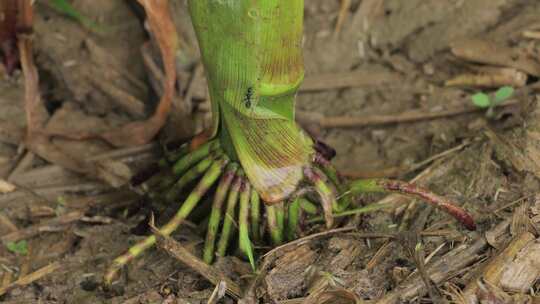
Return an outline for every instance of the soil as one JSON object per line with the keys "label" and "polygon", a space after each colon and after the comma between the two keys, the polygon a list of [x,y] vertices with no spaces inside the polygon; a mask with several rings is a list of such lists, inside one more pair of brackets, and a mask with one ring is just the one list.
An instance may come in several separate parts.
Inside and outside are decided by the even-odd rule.
{"label": "soil", "polygon": [[[288,248],[267,259],[268,269],[255,289],[261,303],[369,303],[442,302],[473,303],[492,298],[510,301],[484,303],[531,303],[538,300],[540,265],[528,256],[538,253],[536,237],[540,224],[540,118],[538,73],[518,68],[516,63],[470,60],[453,52],[453,44],[466,38],[486,41],[540,64],[540,2],[533,0],[342,0],[310,0],[305,2],[305,31],[304,46],[306,83],[322,76],[338,79],[349,74],[348,82],[330,87],[326,82],[300,92],[297,103],[300,124],[338,152],[333,162],[344,175],[355,177],[389,177],[414,181],[459,203],[473,215],[479,228],[470,233],[443,213],[416,200],[396,196],[362,195],[359,204],[381,201],[394,202],[397,208],[344,219],[342,226],[353,225],[356,230],[318,237]],[[80,159],[98,161],[102,169],[97,175],[77,174],[24,149],[24,80],[19,68],[11,75],[0,69],[0,180],[13,184],[17,189],[0,194],[0,237],[4,244],[28,227],[42,227],[38,232],[17,238],[28,242],[26,255],[0,246],[0,289],[7,287],[5,294],[0,293],[0,303],[206,303],[215,287],[198,272],[155,248],[131,264],[113,290],[103,290],[99,282],[110,261],[149,231],[146,226],[151,207],[124,185],[128,177],[159,158],[162,142],[189,138],[209,126],[211,115],[196,43],[184,0],[170,0],[170,7],[181,41],[177,67],[179,78],[175,112],[158,139],[144,147],[118,149],[96,139],[80,141],[56,138],[53,142]],[[162,91],[159,73],[149,70],[143,55],[160,65],[159,53],[144,25],[144,10],[132,1],[72,0],[75,9],[104,28],[102,32],[82,25],[42,1],[35,2],[34,56],[39,73],[41,94],[50,117],[46,130],[56,133],[111,129],[151,114]],[[481,91],[491,94],[506,83],[469,81],[457,86],[447,86],[447,81],[461,75],[496,75],[502,68],[525,74],[526,82],[514,86],[515,96],[495,109],[491,118],[471,104],[471,95]],[[243,260],[229,256],[217,262],[216,268],[247,285],[253,277]],[[488,264],[530,272],[519,290],[507,286],[499,276],[485,270]],[[204,236],[197,225],[185,225],[173,237],[198,256]],[[324,125],[319,118],[363,117],[368,119],[382,115],[396,120],[392,123],[367,123],[345,128]],[[59,265],[53,272],[26,284],[15,280],[49,265]],[[424,120],[423,115],[455,109],[466,109],[458,114]],[[440,266],[457,255],[464,264],[456,268]],[[78,211],[81,216],[61,224],[50,222]],[[392,234],[395,238],[361,236],[362,232]],[[410,121],[401,121],[403,113],[421,113]],[[520,247],[514,243],[526,233],[532,236]],[[165,220],[174,210],[158,215],[158,223]],[[236,303],[233,297],[225,296],[220,303]],[[502,52],[492,48],[493,53],[482,54],[486,59]],[[321,227],[313,227],[306,235],[325,230]],[[479,287],[479,277],[492,280]],[[421,281],[427,269],[432,280]],[[504,249],[516,245],[515,254]],[[340,15],[342,3],[350,4]],[[344,21],[337,32],[338,19]]]}

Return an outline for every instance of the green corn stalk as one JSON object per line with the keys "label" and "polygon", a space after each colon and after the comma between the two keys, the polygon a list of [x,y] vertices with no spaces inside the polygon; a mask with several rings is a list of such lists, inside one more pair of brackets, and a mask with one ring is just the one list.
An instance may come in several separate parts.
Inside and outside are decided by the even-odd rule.
{"label": "green corn stalk", "polygon": [[206,72],[212,105],[213,119],[213,135],[219,139],[222,147],[232,160],[239,161],[248,178],[263,200],[267,202],[278,202],[289,196],[297,187],[303,176],[302,169],[308,162],[313,150],[311,141],[301,130],[294,121],[294,111],[295,97],[304,76],[303,59],[301,43],[303,28],[303,0],[190,0],[189,5],[193,24],[197,35]]}

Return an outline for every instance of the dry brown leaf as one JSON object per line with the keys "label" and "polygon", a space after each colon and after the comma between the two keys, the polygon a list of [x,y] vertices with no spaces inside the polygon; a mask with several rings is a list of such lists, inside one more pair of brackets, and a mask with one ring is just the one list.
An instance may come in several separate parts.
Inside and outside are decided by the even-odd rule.
{"label": "dry brown leaf", "polygon": [[168,0],[139,0],[140,4],[144,7],[149,25],[161,51],[165,73],[164,91],[158,106],[152,117],[145,121],[141,121],[133,122],[123,126],[117,130],[107,132],[101,135],[106,140],[110,143],[116,146],[134,146],[147,143],[157,134],[164,124],[171,107],[173,97],[176,78],[175,53],[177,46],[177,35],[175,27],[169,12],[168,4]]}
{"label": "dry brown leaf", "polygon": [[[59,146],[50,141],[49,134],[46,133],[45,126],[49,119],[49,116],[42,101],[39,89],[39,79],[36,67],[34,63],[32,51],[32,41],[29,35],[20,35],[18,38],[18,45],[25,84],[25,109],[27,124],[27,129],[25,143],[30,150],[49,162],[70,170],[100,178],[105,181],[114,186],[119,186],[125,183],[129,179],[128,175],[131,175],[126,165],[112,161],[108,162],[90,163],[85,161]],[[32,19],[32,7],[29,0],[20,1],[22,15],[25,18],[22,24],[31,25]]]}
{"label": "dry brown leaf", "polygon": [[[69,157],[58,148],[50,144],[48,138],[42,131],[45,124],[49,117],[42,101],[39,89],[39,80],[32,53],[32,41],[30,37],[26,35],[21,35],[18,40],[18,46],[20,54],[21,64],[24,76],[25,88],[25,109],[27,124],[27,129],[25,142],[29,149],[38,155],[50,162],[60,165],[65,168],[78,172],[88,172],[88,166],[82,162]],[[28,2],[24,9],[33,10],[28,0],[22,1],[23,2]],[[31,23],[31,12],[24,14],[30,18],[26,21]]]}
{"label": "dry brown leaf", "polygon": [[169,11],[168,0],[137,0],[145,8],[148,23],[152,33],[156,40],[160,50],[165,71],[164,88],[163,93],[157,108],[154,113],[149,119],[141,121],[135,121],[124,125],[118,128],[100,133],[91,130],[84,132],[71,134],[67,133],[47,133],[50,135],[54,135],[77,140],[100,138],[117,147],[125,147],[142,145],[151,141],[154,136],[159,132],[164,125],[170,111],[175,90],[176,75],[175,54],[178,43],[177,33]]}

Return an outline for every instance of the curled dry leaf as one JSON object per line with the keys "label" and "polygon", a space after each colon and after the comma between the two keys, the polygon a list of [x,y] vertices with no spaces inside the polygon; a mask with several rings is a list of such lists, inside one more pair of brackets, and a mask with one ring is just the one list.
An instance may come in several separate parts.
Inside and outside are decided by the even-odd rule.
{"label": "curled dry leaf", "polygon": [[165,72],[164,91],[158,106],[153,115],[148,120],[133,122],[125,125],[119,129],[107,132],[101,135],[103,139],[116,146],[134,146],[144,144],[148,142],[157,134],[164,124],[171,107],[173,97],[176,78],[175,53],[177,46],[177,34],[169,12],[167,0],[139,0],[140,4],[144,7],[147,15],[147,20],[160,49],[163,61]]}
{"label": "curled dry leaf", "polygon": [[100,138],[117,147],[125,147],[142,145],[149,142],[161,129],[165,123],[168,115],[170,111],[175,91],[176,74],[175,57],[175,53],[178,43],[177,33],[169,11],[168,0],[139,0],[139,2],[145,9],[149,26],[156,40],[160,50],[165,71],[164,86],[163,93],[157,108],[152,116],[146,120],[132,122],[115,129],[99,133],[91,130],[86,132],[71,134],[67,133],[55,134],[49,134],[71,139],[81,140],[85,139]]}
{"label": "curled dry leaf", "polygon": [[176,80],[176,76],[175,53],[177,45],[177,37],[176,30],[169,11],[169,0],[139,0],[139,2],[145,9],[150,27],[159,46],[165,70],[165,80],[163,94],[154,115],[147,120],[130,123],[115,131],[107,132],[102,135],[105,140],[116,146],[135,146],[147,143],[155,136],[164,125],[170,110],[174,92],[174,87]]}

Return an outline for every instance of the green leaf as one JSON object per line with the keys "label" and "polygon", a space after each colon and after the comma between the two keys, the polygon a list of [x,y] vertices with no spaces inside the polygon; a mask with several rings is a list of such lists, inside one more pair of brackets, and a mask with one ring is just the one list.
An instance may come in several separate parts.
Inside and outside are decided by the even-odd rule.
{"label": "green leaf", "polygon": [[496,91],[494,97],[494,104],[498,104],[502,102],[511,97],[514,92],[514,91],[513,87],[509,86],[503,86]]}
{"label": "green leaf", "polygon": [[22,240],[18,242],[8,242],[6,245],[7,249],[12,252],[17,254],[26,255],[28,254],[28,245],[26,240]]}
{"label": "green leaf", "polygon": [[490,106],[491,106],[491,101],[488,95],[484,93],[480,92],[475,94],[471,97],[474,105],[481,108],[486,108]]}

